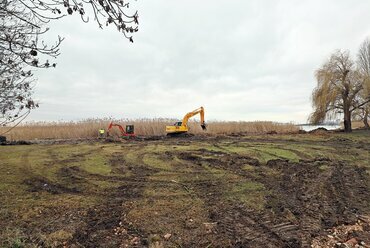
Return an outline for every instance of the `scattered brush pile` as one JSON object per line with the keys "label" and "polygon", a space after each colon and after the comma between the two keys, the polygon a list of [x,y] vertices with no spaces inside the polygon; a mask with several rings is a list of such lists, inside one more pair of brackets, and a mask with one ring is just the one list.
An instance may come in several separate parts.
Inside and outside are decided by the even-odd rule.
{"label": "scattered brush pile", "polygon": [[328,234],[316,237],[313,241],[311,247],[316,248],[328,248],[332,247],[345,248],[355,247],[359,248],[363,248],[370,247],[370,237],[369,233],[370,229],[370,216],[359,216],[359,220],[355,224],[349,225],[343,225],[335,227],[331,229],[327,230]]}
{"label": "scattered brush pile", "polygon": [[[110,119],[90,119],[76,122],[72,121],[68,122],[33,122],[20,125],[8,132],[10,127],[0,127],[0,135],[5,132],[4,136],[9,140],[23,140],[46,139],[67,139],[90,138],[96,138],[98,135],[98,130],[101,128],[107,129]],[[220,135],[264,134],[269,133],[295,133],[299,131],[298,127],[292,124],[285,124],[265,121],[247,122],[228,122],[224,121],[214,122],[209,122],[206,133],[202,130],[198,121],[189,121],[190,133],[197,134]],[[129,120],[125,119],[119,120],[114,120],[114,123],[125,125],[131,124],[135,125],[135,133],[140,136],[157,136],[166,135],[165,130],[165,125],[171,125],[177,120],[169,119],[164,119],[159,118],[155,119],[145,119]],[[113,133],[118,134],[117,129],[113,129]]]}

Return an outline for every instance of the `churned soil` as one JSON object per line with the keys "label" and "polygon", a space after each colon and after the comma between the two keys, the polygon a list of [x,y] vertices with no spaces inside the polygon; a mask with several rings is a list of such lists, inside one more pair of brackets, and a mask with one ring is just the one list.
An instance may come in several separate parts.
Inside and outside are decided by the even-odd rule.
{"label": "churned soil", "polygon": [[[191,136],[178,138],[157,137],[125,141],[83,141],[84,145],[92,145],[91,150],[68,156],[62,159],[51,155],[45,165],[53,170],[52,180],[41,173],[33,173],[21,181],[27,193],[36,198],[48,194],[55,196],[95,197],[89,204],[71,209],[62,203],[42,213],[43,218],[28,216],[27,220],[19,219],[6,227],[22,229],[24,246],[35,244],[40,246],[69,247],[331,247],[343,245],[350,247],[370,247],[370,192],[369,161],[357,161],[355,153],[369,155],[370,149],[367,142],[353,140],[338,136],[317,140],[293,138],[249,137],[203,137]],[[88,170],[82,165],[100,150],[104,151],[104,165],[109,169],[110,173],[100,173]],[[57,141],[58,144],[37,145],[37,149],[57,149],[59,144],[77,146],[81,143]],[[279,144],[279,149],[294,155],[293,159],[283,153],[273,153],[270,148]],[[5,224],[6,218],[17,218],[17,214],[0,215],[0,222]],[[329,154],[335,150],[339,151],[337,157]],[[55,236],[62,229],[64,235]],[[256,153],[266,148],[266,153]],[[99,185],[105,185],[103,190]]]}

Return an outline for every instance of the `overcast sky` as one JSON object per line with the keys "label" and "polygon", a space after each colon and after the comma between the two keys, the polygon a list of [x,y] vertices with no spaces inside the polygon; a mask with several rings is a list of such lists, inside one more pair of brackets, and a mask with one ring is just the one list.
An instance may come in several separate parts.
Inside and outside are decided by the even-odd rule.
{"label": "overcast sky", "polygon": [[330,0],[248,0],[203,1],[147,0],[138,0],[131,3],[131,8],[139,11],[139,32],[135,34],[133,44],[128,42],[114,27],[102,30],[92,20],[86,25],[77,17],[69,17],[51,24],[47,40],[54,41],[58,34],[65,38],[57,62],[57,68],[35,72],[38,82],[35,89],[36,97],[42,105],[29,116],[28,120],[75,120],[104,117],[125,118],[163,117],[180,118],[187,112],[204,105],[207,120],[269,120],[283,122],[305,122],[311,110],[310,96],[315,84],[314,72],[335,49],[349,49],[354,56],[361,42],[370,35],[370,1]]}

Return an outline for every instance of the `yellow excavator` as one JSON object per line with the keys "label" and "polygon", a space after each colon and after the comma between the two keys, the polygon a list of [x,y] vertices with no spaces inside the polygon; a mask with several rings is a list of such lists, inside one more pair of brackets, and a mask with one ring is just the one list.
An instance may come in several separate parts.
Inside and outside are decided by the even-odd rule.
{"label": "yellow excavator", "polygon": [[166,131],[167,135],[176,135],[180,134],[187,133],[189,129],[187,123],[188,125],[188,120],[192,117],[198,114],[200,114],[200,116],[201,126],[203,130],[206,130],[206,125],[204,119],[204,109],[205,108],[201,107],[189,113],[188,113],[184,116],[182,121],[178,122],[177,122],[172,126],[166,126]]}

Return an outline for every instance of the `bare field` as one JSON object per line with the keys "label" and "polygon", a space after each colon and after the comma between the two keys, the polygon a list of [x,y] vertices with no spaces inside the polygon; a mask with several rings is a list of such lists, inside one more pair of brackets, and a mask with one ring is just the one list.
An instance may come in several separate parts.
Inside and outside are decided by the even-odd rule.
{"label": "bare field", "polygon": [[[96,119],[77,122],[43,122],[27,123],[19,126],[13,129],[9,132],[5,134],[8,140],[22,140],[45,139],[62,139],[85,138],[93,138],[97,137],[99,128],[107,129],[110,121],[106,120]],[[283,133],[293,133],[298,132],[299,128],[291,124],[284,124],[264,121],[248,122],[212,122],[208,123],[208,128],[207,132],[202,131],[199,123],[193,121],[189,121],[190,133],[212,135],[227,134],[238,133],[261,134],[270,132]],[[154,136],[165,135],[165,125],[171,125],[177,120],[165,119],[141,119],[139,120],[118,120],[113,122],[123,125],[131,124],[135,125],[135,131],[137,135],[144,136]],[[9,127],[0,127],[0,134],[9,130]],[[114,129],[116,135],[118,134],[117,129]]]}
{"label": "bare field", "polygon": [[5,146],[0,148],[0,247],[201,247],[315,247],[332,247],[338,243],[354,238],[359,242],[370,244],[370,157],[370,131],[356,131],[351,134],[335,133],[242,136],[196,136],[185,138],[165,138],[158,140],[128,140],[114,143],[102,142],[83,142],[76,144]]}

